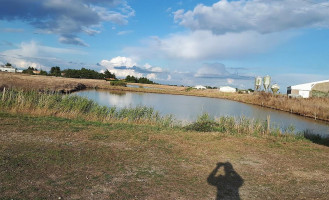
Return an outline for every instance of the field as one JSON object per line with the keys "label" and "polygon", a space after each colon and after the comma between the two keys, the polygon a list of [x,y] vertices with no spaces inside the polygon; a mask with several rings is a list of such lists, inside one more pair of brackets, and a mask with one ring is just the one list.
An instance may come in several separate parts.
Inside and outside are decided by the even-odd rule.
{"label": "field", "polygon": [[122,91],[143,92],[166,94],[185,95],[218,98],[222,98],[265,107],[292,113],[319,120],[329,121],[329,98],[315,98],[303,99],[289,98],[285,95],[273,95],[264,93],[250,94],[234,94],[222,93],[215,89],[201,90],[189,89],[186,87],[160,85],[138,84],[131,84],[134,85],[141,86],[139,88],[112,86],[106,80],[77,79],[57,77],[40,76],[34,75],[34,76],[22,74],[2,73],[0,71],[0,88],[6,87],[23,89],[28,90],[53,91],[67,93],[86,88],[90,88],[116,90]]}
{"label": "field", "polygon": [[63,96],[59,94],[43,93],[34,91],[6,90],[0,94],[0,199],[216,199],[299,199],[326,199],[329,191],[329,150],[327,146],[315,144],[303,137],[268,129],[267,124],[246,119],[235,120],[226,116],[216,121],[210,120],[207,115],[201,116],[196,122],[186,126],[179,126],[170,117],[160,116],[152,109],[141,107],[120,110],[100,106],[89,100],[75,96]]}
{"label": "field", "polygon": [[69,119],[53,117],[40,117],[28,115],[11,114],[0,112],[0,199],[156,199],[214,199],[218,194],[220,198],[230,197],[234,199],[239,196],[243,199],[326,199],[329,192],[329,148],[306,141],[286,138],[279,139],[274,137],[237,136],[214,132],[207,133],[171,128],[163,128],[153,125],[121,123],[108,123],[94,122],[77,119]]}

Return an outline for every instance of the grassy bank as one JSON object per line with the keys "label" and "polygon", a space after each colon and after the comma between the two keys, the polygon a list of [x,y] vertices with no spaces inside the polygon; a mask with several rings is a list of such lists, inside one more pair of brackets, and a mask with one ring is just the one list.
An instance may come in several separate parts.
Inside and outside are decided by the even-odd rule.
{"label": "grassy bank", "polygon": [[[185,87],[170,86],[162,85],[152,85],[152,88],[135,88],[129,87],[111,86],[110,83],[104,80],[79,79],[55,77],[39,76],[35,76],[0,72],[0,87],[5,86],[11,88],[30,90],[53,91],[61,92],[65,93],[85,88],[95,88],[122,91],[142,92],[166,94],[183,95],[206,97],[227,99],[241,102],[265,107],[292,113],[319,120],[329,121],[329,98],[291,99],[288,98],[284,95],[274,95],[262,93],[252,94],[232,94],[222,93],[215,89],[201,90],[197,90],[193,89],[189,90]],[[132,85],[145,86],[150,86],[146,84],[134,84]]]}
{"label": "grassy bank", "polygon": [[0,95],[0,109],[16,113],[28,113],[36,115],[51,116],[59,116],[69,118],[80,118],[91,121],[112,122],[116,121],[125,122],[144,123],[161,125],[162,126],[173,126],[173,120],[171,116],[160,116],[158,112],[153,110],[152,108],[142,107],[118,109],[114,107],[109,108],[105,106],[101,106],[92,101],[82,97],[50,93],[42,93],[34,91],[12,90],[3,90]]}
{"label": "grassy bank", "polygon": [[12,90],[4,90],[0,95],[0,110],[13,113],[31,114],[41,116],[54,116],[63,117],[71,119],[82,119],[90,121],[109,122],[119,122],[154,125],[169,128],[175,127],[181,129],[205,132],[218,132],[230,135],[245,135],[266,137],[271,136],[281,139],[308,139],[316,143],[329,146],[329,137],[326,138],[315,135],[308,131],[302,132],[296,134],[293,127],[283,130],[281,128],[270,123],[270,118],[264,121],[250,119],[242,116],[238,118],[226,116],[216,119],[212,118],[207,114],[200,116],[198,120],[185,126],[180,122],[176,120],[170,115],[166,116],[162,116],[152,108],[139,106],[134,108],[127,108],[119,109],[112,107],[101,106],[94,102],[83,97],[71,95],[64,95],[55,93],[42,93],[34,91]]}
{"label": "grassy bank", "polygon": [[242,117],[238,119],[227,117],[212,119],[206,114],[187,126],[180,126],[170,117],[162,117],[152,109],[142,107],[120,110],[100,106],[91,101],[81,97],[42,93],[31,91],[8,90],[0,95],[0,199],[156,199],[209,199],[241,196],[242,199],[311,199],[309,198],[326,199],[329,191],[329,147],[315,144],[302,137],[290,134],[289,129],[285,132],[270,127],[266,121],[256,121]]}
{"label": "grassy bank", "polygon": [[[82,119],[71,119],[55,117],[37,117],[29,115],[13,114],[0,111],[0,199],[69,199],[213,199],[217,196],[238,195],[243,199],[326,199],[329,192],[329,148],[298,139],[279,139],[273,136],[260,137],[249,135],[233,135],[217,132],[201,132],[176,128],[168,128],[156,125],[120,123],[108,123],[87,121]],[[229,179],[227,173],[234,174]]]}

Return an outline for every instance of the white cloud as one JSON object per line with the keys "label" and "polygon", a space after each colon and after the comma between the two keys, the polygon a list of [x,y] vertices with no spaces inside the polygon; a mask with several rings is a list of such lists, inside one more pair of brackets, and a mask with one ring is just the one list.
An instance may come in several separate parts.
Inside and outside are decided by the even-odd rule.
{"label": "white cloud", "polygon": [[164,57],[166,59],[184,59],[188,60],[192,59],[196,60],[213,59],[223,59],[240,57],[252,54],[261,53],[270,49],[288,39],[294,34],[290,33],[280,34],[275,33],[267,34],[261,34],[253,31],[249,31],[240,33],[228,33],[220,35],[213,34],[211,31],[205,30],[198,30],[198,31],[179,33],[173,34],[166,38],[151,37],[144,47],[127,47],[124,51],[132,55],[144,58]]}
{"label": "white cloud", "polygon": [[39,33],[57,34],[60,37],[59,42],[69,44],[85,46],[88,45],[77,36],[83,32],[89,35],[93,35],[98,33],[101,31],[93,29],[105,22],[109,22],[115,24],[123,25],[127,24],[129,18],[135,15],[135,11],[129,6],[125,0],[46,0],[40,1],[26,0],[2,0],[0,8],[0,20],[5,20],[9,21],[18,20],[28,23],[37,29]]}
{"label": "white cloud", "polygon": [[137,65],[137,63],[132,60],[132,59],[128,57],[123,57],[119,56],[114,58],[113,58],[110,60],[102,60],[100,63],[101,65],[106,67],[109,68],[119,67],[124,66],[130,68]]}
{"label": "white cloud", "polygon": [[30,66],[38,69],[49,70],[49,65],[53,66],[65,63],[65,61],[59,59],[55,56],[62,54],[63,55],[71,54],[80,55],[86,54],[86,53],[78,50],[72,49],[57,48],[46,46],[41,45],[34,41],[28,42],[23,42],[15,49],[7,50],[0,53],[0,58],[6,62],[12,63],[15,66],[21,68],[26,68]]}
{"label": "white cloud", "polygon": [[143,74],[141,73],[139,73],[132,69],[112,69],[114,68],[110,69],[112,68],[108,69],[111,73],[113,73],[118,77],[124,77],[124,78],[129,75],[132,76],[134,76],[138,78],[143,77]]}
{"label": "white cloud", "polygon": [[137,77],[146,77],[150,79],[157,79],[157,74],[162,73],[165,71],[160,67],[154,67],[147,63],[142,67],[138,67],[138,64],[132,58],[128,57],[123,57],[119,56],[114,58],[110,60],[105,60],[105,59],[100,62],[100,66],[106,67],[109,71],[119,77],[125,77],[129,75]]}
{"label": "white cloud", "polygon": [[147,76],[146,76],[148,79],[155,80],[157,79],[157,75],[154,73],[150,73],[152,74],[147,74]]}
{"label": "white cloud", "polygon": [[147,62],[144,66],[145,69],[151,69],[153,67],[148,63]]}
{"label": "white cloud", "polygon": [[269,1],[253,0],[246,1],[248,0],[232,1],[222,0],[210,6],[206,6],[202,4],[197,5],[194,9],[189,11],[179,10],[174,13],[174,20],[181,25],[194,31],[197,30],[209,30],[216,34],[221,34],[229,32],[233,32],[256,31],[262,33],[268,33],[306,27],[329,27],[329,2],[320,0],[316,2],[312,1],[290,0],[273,0]]}

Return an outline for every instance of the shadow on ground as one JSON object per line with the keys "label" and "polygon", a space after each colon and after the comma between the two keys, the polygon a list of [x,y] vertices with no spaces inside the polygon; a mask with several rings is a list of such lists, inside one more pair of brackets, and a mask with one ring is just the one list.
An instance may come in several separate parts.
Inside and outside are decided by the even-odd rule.
{"label": "shadow on ground", "polygon": [[[234,169],[231,163],[227,162],[225,163],[219,162],[216,167],[209,175],[207,179],[207,181],[210,185],[218,187],[217,188],[217,193],[216,200],[240,200],[239,189],[243,184],[244,180],[242,178]],[[216,175],[219,171],[223,166],[224,170],[224,175],[221,174],[217,176]]]}

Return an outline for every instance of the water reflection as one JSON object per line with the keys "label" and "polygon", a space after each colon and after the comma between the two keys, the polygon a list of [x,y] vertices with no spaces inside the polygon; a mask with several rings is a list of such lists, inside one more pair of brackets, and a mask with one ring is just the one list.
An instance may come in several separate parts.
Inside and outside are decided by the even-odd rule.
{"label": "water reflection", "polygon": [[135,107],[140,105],[152,107],[164,115],[169,114],[173,114],[176,119],[183,121],[195,121],[197,117],[205,112],[209,113],[209,115],[214,117],[227,116],[232,116],[239,117],[244,116],[251,118],[262,120],[265,120],[269,114],[271,118],[271,125],[275,124],[286,130],[292,125],[296,127],[296,131],[302,131],[307,129],[320,134],[329,134],[329,124],[324,122],[318,121],[288,113],[237,102],[228,100],[211,98],[176,95],[147,93],[118,92],[99,90],[87,90],[85,91],[80,91],[74,94],[86,97],[95,101],[102,105],[109,106],[115,106],[119,108],[130,107]]}

